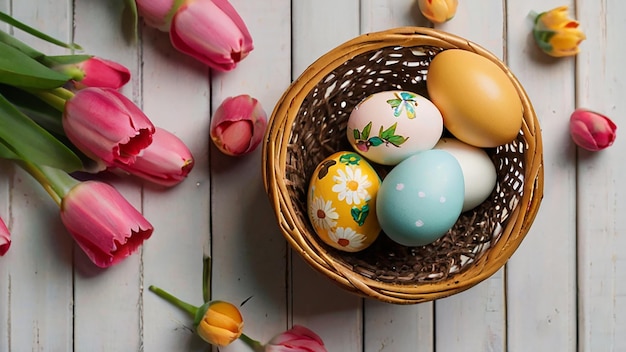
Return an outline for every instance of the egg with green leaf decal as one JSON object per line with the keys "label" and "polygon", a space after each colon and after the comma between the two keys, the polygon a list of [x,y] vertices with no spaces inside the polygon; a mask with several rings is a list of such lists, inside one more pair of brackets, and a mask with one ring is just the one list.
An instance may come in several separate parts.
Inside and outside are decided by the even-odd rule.
{"label": "egg with green leaf decal", "polygon": [[341,151],[333,154],[320,162],[314,171],[309,184],[307,199],[308,217],[315,232],[323,242],[337,249],[348,252],[356,252],[364,249],[371,245],[378,236],[381,230],[376,215],[376,196],[381,183],[379,176],[369,162],[357,153],[350,151]]}
{"label": "egg with green leaf decal", "polygon": [[347,123],[347,137],[354,150],[373,162],[385,165],[394,165],[414,154],[421,151],[432,149],[442,135],[443,129],[443,118],[437,107],[428,99],[414,92],[397,90],[374,93],[363,100],[352,110]]}

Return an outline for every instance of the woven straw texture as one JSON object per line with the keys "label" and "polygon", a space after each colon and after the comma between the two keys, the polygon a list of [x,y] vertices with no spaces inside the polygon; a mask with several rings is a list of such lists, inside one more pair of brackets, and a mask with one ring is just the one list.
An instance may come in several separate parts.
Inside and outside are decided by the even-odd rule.
{"label": "woven straw texture", "polygon": [[[518,247],[528,231],[538,210],[543,193],[543,161],[540,128],[532,106],[523,88],[511,72],[498,58],[481,47],[462,38],[433,29],[417,27],[403,27],[359,36],[335,48],[314,62],[286,91],[276,105],[270,119],[263,146],[263,175],[266,190],[283,234],[294,250],[314,268],[344,288],[359,295],[397,304],[411,304],[442,298],[465,290],[488,278],[504,265]],[[450,231],[434,243],[419,247],[406,247],[394,243],[383,234],[366,250],[355,253],[340,252],[320,241],[309,223],[306,206],[306,193],[311,176],[318,163],[336,151],[351,149],[346,136],[347,119],[355,105],[373,93],[395,89],[409,90],[427,97],[426,76],[431,59],[439,52],[451,48],[458,48],[478,53],[494,62],[506,73],[517,90],[523,105],[523,125],[517,138],[509,144],[487,150],[497,169],[497,184],[489,199],[474,209],[463,213]]]}

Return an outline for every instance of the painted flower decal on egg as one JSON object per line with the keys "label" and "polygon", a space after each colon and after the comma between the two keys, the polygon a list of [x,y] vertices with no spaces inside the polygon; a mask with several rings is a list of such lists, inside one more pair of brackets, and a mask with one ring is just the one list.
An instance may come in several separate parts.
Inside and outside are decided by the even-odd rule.
{"label": "painted flower decal on egg", "polygon": [[360,249],[365,239],[365,236],[356,232],[353,229],[345,227],[339,227],[333,232],[329,233],[330,239],[344,249],[354,251]]}
{"label": "painted flower decal on egg", "polygon": [[415,119],[416,115],[415,109],[418,105],[417,99],[417,95],[409,92],[394,92],[395,99],[390,99],[386,101],[393,109],[393,115],[396,117],[400,117],[403,111],[406,115],[410,119]]}
{"label": "painted flower decal on egg", "polygon": [[367,175],[363,174],[360,168],[356,168],[354,169],[349,167],[344,170],[338,169],[336,175],[332,177],[336,184],[332,187],[332,191],[338,193],[338,199],[345,202],[350,205],[353,204],[359,204],[369,198],[369,194],[367,190],[371,185],[371,183],[368,179]]}
{"label": "painted flower decal on egg", "polygon": [[315,197],[313,200],[312,205],[310,209],[310,216],[315,226],[326,230],[330,230],[336,227],[336,221],[339,217],[335,207],[333,207],[331,200],[325,200],[321,197]]}

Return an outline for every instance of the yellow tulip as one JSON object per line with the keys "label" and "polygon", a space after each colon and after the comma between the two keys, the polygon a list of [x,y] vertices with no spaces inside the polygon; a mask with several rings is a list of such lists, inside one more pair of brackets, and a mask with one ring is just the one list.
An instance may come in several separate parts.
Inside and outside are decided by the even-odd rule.
{"label": "yellow tulip", "polygon": [[455,15],[458,4],[458,0],[418,0],[418,5],[421,12],[427,19],[434,23],[443,23],[452,19]]}
{"label": "yellow tulip", "polygon": [[230,344],[241,336],[243,328],[243,319],[241,314],[237,307],[228,302],[222,301],[212,301],[199,308],[195,323],[197,333],[202,339],[211,344],[222,347]]}
{"label": "yellow tulip", "polygon": [[535,17],[535,23],[533,29],[533,34],[536,42],[543,52],[551,56],[557,57],[572,56],[578,54],[580,50],[579,45],[586,37],[584,33],[579,29],[579,22],[568,17],[568,6],[561,6],[548,11],[541,13]]}

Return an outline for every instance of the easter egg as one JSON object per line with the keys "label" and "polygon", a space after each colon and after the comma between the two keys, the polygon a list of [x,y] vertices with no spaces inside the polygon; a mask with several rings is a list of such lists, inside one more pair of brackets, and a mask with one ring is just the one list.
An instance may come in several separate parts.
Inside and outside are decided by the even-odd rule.
{"label": "easter egg", "polygon": [[443,120],[441,114],[437,108],[431,101],[420,95],[409,91],[393,90],[395,91],[384,91],[372,94],[359,103],[350,114],[347,124],[347,136],[350,143],[355,150],[373,162],[385,165],[394,165],[411,155],[417,152],[430,149],[436,144],[443,132]]}
{"label": "easter egg", "polygon": [[522,124],[523,114],[523,106],[516,88],[506,72],[494,62],[483,56],[466,50],[456,49],[448,49],[437,54],[430,63],[427,75],[427,88],[429,97],[441,112],[445,128],[460,140],[468,144],[479,147],[494,147],[508,143],[515,139],[519,133]]}
{"label": "easter egg", "polygon": [[356,252],[367,248],[379,236],[380,228],[376,215],[376,198],[381,181],[378,175],[371,165],[359,153],[342,151],[333,154],[322,161],[315,169],[309,184],[307,199],[307,207],[309,219],[315,232],[323,242],[339,250],[350,252]]}
{"label": "easter egg", "polygon": [[486,200],[490,195],[496,185],[497,175],[495,166],[484,149],[472,146],[453,138],[442,138],[433,148],[444,150],[450,153],[456,158],[460,165],[463,173],[465,188],[464,201],[462,211],[466,211],[474,208]]}
{"label": "easter egg", "polygon": [[415,154],[404,160],[394,167],[383,180],[377,195],[377,218],[384,233],[392,240],[402,245],[409,246],[419,246],[431,243],[444,235],[456,222],[462,210],[464,194],[464,181],[461,167],[453,155],[443,150],[433,149]]}

